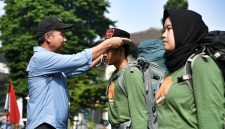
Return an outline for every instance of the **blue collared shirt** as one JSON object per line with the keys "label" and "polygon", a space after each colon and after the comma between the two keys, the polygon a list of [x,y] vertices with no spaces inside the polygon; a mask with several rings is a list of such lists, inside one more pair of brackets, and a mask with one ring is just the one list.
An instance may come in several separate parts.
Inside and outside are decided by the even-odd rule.
{"label": "blue collared shirt", "polygon": [[79,53],[71,55],[64,55],[49,51],[42,47],[34,47],[34,53],[27,67],[28,74],[29,94],[29,99],[27,107],[27,129],[34,129],[39,125],[43,123],[47,123],[53,126],[58,129],[66,129],[67,125],[69,110],[69,103],[67,81],[67,76],[80,74],[86,72],[90,69],[90,65],[92,61],[92,53],[91,49],[86,49]]}
{"label": "blue collared shirt", "polygon": [[[1,129],[12,129],[12,124],[11,123],[6,121],[6,119],[5,119],[1,121]],[[5,117],[5,116],[4,115],[4,117]]]}

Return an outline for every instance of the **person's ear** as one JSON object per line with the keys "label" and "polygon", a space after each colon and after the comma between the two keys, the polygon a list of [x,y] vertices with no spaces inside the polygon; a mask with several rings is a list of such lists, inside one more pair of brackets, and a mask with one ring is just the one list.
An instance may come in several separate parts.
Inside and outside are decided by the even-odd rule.
{"label": "person's ear", "polygon": [[119,52],[121,56],[124,54],[124,48],[125,47],[121,46],[117,49],[119,49]]}
{"label": "person's ear", "polygon": [[51,42],[51,35],[49,34],[45,34],[44,37],[45,41],[47,42]]}

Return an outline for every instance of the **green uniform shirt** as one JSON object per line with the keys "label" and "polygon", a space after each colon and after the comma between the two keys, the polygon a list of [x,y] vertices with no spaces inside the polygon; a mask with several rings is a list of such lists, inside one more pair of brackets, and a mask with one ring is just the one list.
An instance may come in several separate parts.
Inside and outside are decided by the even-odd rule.
{"label": "green uniform shirt", "polygon": [[184,76],[184,67],[173,73],[171,75],[173,79],[173,82],[170,88],[165,97],[164,104],[158,107],[157,110],[159,129],[222,129],[224,120],[223,121],[224,107],[224,101],[225,103],[224,94],[224,83],[222,74],[218,67],[212,59],[213,58],[206,58],[198,57],[195,61],[192,69],[193,91],[188,86],[186,81],[178,83],[178,77]]}
{"label": "green uniform shirt", "polygon": [[[147,129],[148,123],[148,113],[146,105],[145,94],[145,88],[143,80],[143,76],[140,70],[136,67],[130,67],[128,68],[123,70],[117,73],[113,73],[113,74],[110,80],[112,80],[108,87],[108,97],[109,101],[108,105],[109,111],[108,110],[109,116],[109,120],[112,125],[115,125],[131,120],[132,128],[133,129]],[[127,97],[124,94],[118,84],[118,76],[123,75],[125,89],[126,87]],[[122,75],[121,73],[125,72]]]}

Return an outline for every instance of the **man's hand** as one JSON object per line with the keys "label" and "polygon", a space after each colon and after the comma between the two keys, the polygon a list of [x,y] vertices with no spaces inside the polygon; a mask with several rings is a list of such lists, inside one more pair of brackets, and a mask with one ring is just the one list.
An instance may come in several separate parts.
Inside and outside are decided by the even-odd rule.
{"label": "man's hand", "polygon": [[132,44],[131,40],[127,38],[114,37],[110,37],[112,38],[106,39],[106,41],[108,44],[110,48],[117,48],[121,46],[126,43],[127,44]]}
{"label": "man's hand", "polygon": [[97,58],[96,59],[92,61],[91,66],[92,67],[96,67],[100,66],[103,62],[103,54]]}
{"label": "man's hand", "polygon": [[[106,51],[109,49],[114,49],[118,48],[124,44],[127,43],[132,43],[130,39],[126,38],[117,37],[113,37],[108,39],[107,39],[103,41],[103,42],[96,46],[92,48],[92,61],[94,61],[96,59]],[[90,66],[94,66],[95,63],[92,63],[94,64]]]}

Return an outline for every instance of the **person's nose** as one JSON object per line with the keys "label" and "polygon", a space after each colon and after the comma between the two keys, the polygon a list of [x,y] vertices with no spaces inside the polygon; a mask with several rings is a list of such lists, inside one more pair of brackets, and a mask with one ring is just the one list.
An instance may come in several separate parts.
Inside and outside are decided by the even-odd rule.
{"label": "person's nose", "polygon": [[162,35],[162,39],[166,38],[166,31],[164,31]]}
{"label": "person's nose", "polygon": [[103,55],[103,62],[105,65],[106,61],[107,55],[105,52]]}
{"label": "person's nose", "polygon": [[105,52],[103,55],[103,58],[106,58],[107,56],[107,54]]}

